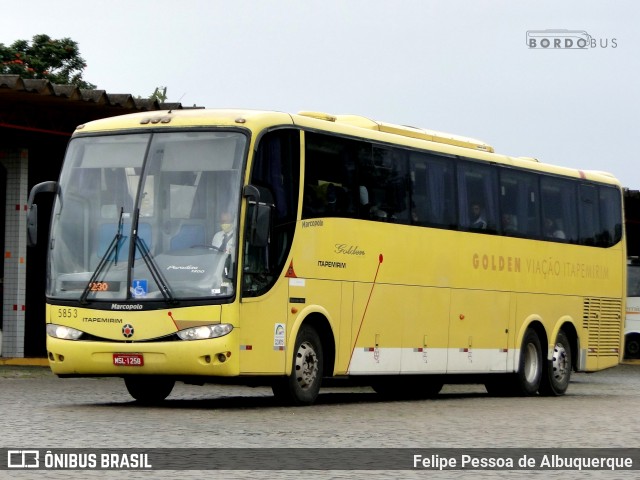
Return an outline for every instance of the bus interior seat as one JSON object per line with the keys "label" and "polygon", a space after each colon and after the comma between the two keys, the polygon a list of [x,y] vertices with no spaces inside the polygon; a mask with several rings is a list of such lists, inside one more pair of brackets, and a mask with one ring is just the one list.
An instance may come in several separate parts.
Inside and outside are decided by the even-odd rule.
{"label": "bus interior seat", "polygon": [[[117,232],[118,227],[118,223],[103,223],[98,226],[98,231],[96,256],[99,260],[107,251]],[[153,245],[152,236],[152,229],[149,223],[140,222],[138,226],[138,232],[139,238],[143,240],[147,248],[151,250]],[[122,230],[124,239],[120,245],[120,252],[124,252],[121,258],[125,258],[128,254],[131,223],[123,223]],[[141,258],[140,250],[136,250],[135,259]]]}
{"label": "bus interior seat", "polygon": [[182,224],[179,228],[176,234],[172,236],[169,242],[169,250],[178,250],[188,248],[197,245],[203,245],[207,244],[204,225],[200,224]]}

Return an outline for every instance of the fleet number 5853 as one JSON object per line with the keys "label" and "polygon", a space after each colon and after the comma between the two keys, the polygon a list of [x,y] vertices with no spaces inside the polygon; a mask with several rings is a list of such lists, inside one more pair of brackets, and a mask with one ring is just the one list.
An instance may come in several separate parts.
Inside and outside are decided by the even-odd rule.
{"label": "fleet number 5853", "polygon": [[58,308],[58,318],[77,318],[77,309],[73,308]]}

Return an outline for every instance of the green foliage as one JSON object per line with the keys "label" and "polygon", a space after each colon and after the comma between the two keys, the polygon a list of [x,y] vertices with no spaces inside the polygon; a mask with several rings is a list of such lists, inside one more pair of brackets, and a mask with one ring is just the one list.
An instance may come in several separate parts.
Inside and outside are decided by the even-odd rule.
{"label": "green foliage", "polygon": [[47,35],[41,34],[34,36],[31,42],[24,40],[17,40],[8,47],[0,42],[0,74],[16,74],[23,78],[32,79],[45,79],[55,84],[66,85],[75,85],[80,88],[95,89],[96,86],[83,80],[82,75],[86,63],[79,53],[78,44],[69,38],[52,39]]}
{"label": "green foliage", "polygon": [[167,98],[167,87],[157,87],[154,91],[154,92],[149,98],[149,99],[154,100],[156,100],[161,103],[166,102]]}

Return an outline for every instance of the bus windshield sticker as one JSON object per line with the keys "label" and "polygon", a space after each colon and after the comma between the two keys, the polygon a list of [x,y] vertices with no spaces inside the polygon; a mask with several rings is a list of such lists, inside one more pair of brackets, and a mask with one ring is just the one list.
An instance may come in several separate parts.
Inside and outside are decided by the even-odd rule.
{"label": "bus windshield sticker", "polygon": [[143,279],[141,280],[133,280],[131,289],[132,297],[137,298],[145,297],[148,292],[148,281]]}

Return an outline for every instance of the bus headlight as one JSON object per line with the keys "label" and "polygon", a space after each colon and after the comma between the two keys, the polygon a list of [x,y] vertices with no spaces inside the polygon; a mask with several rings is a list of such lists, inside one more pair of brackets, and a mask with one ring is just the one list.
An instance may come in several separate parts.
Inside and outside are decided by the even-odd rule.
{"label": "bus headlight", "polygon": [[217,325],[212,325],[193,327],[178,331],[177,334],[181,340],[195,340],[216,338],[224,336],[231,332],[233,330],[233,326],[229,324],[215,324]]}
{"label": "bus headlight", "polygon": [[61,339],[72,340],[78,340],[83,334],[83,332],[73,328],[55,324],[46,324],[46,333],[50,336]]}

